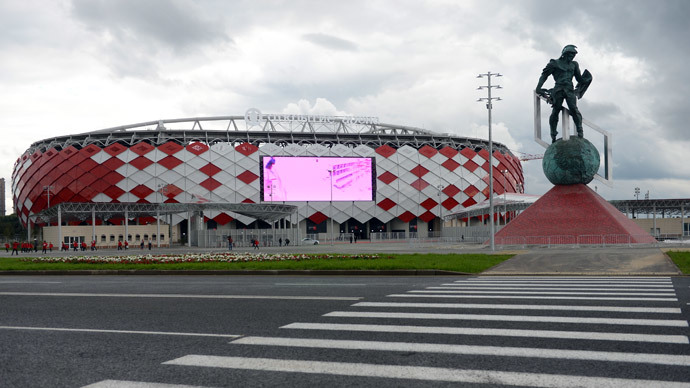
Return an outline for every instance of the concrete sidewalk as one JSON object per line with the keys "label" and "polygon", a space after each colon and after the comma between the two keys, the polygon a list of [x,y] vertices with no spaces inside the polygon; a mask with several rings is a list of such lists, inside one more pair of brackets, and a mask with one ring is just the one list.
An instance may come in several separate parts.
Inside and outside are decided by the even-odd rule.
{"label": "concrete sidewalk", "polygon": [[483,275],[626,275],[678,275],[682,274],[666,254],[659,248],[618,247],[596,248],[581,248],[562,249],[557,248],[532,250],[518,255],[484,272]]}

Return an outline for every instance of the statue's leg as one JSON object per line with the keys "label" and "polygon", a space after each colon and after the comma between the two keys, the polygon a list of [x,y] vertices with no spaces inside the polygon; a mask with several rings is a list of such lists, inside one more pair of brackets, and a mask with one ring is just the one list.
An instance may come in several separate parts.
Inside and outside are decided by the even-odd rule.
{"label": "statue's leg", "polygon": [[583,138],[583,133],[582,116],[577,106],[577,98],[573,95],[568,95],[566,98],[566,102],[571,115],[575,124],[578,137]]}
{"label": "statue's leg", "polygon": [[553,100],[553,107],[552,112],[549,118],[550,130],[551,138],[553,144],[556,140],[556,136],[558,135],[558,127],[559,117],[563,100],[563,95],[558,92],[552,96]]}

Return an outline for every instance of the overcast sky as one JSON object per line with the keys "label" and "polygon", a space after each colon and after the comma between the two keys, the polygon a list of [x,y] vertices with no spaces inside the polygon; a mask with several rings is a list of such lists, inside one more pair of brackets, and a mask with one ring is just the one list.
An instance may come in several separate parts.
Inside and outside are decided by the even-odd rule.
{"label": "overcast sky", "polygon": [[[460,136],[488,138],[487,109],[475,100],[487,93],[475,89],[486,82],[475,75],[489,71],[504,74],[496,80],[503,88],[494,92],[504,100],[493,104],[493,139],[520,153],[541,154],[545,150],[533,141],[533,90],[546,62],[559,56],[564,44],[578,46],[577,62],[593,74],[594,81],[579,105],[584,118],[613,134],[613,188],[595,180],[589,185],[607,199],[632,199],[635,186],[652,198],[690,198],[690,132],[688,126],[690,84],[686,79],[690,56],[687,41],[690,36],[690,0],[561,1],[376,1],[100,0],[47,1],[29,0],[0,0],[0,127],[4,136],[0,153],[0,177],[6,177],[8,214],[13,212],[9,188],[13,163],[33,142],[46,138],[153,120],[205,116],[242,115],[250,106],[271,113],[377,116],[380,122],[419,127]],[[524,162],[526,193],[543,194],[551,187],[542,172],[540,160]],[[585,136],[598,146],[604,142],[585,127]]]}

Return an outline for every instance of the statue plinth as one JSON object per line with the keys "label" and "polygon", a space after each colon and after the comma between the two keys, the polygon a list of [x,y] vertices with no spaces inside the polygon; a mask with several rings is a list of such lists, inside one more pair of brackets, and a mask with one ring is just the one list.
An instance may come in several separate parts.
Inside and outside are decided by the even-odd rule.
{"label": "statue plinth", "polygon": [[494,236],[498,244],[514,244],[520,241],[527,244],[615,244],[638,243],[654,243],[655,239],[648,233],[585,184],[573,184],[571,185],[556,185],[516,218],[512,220]]}

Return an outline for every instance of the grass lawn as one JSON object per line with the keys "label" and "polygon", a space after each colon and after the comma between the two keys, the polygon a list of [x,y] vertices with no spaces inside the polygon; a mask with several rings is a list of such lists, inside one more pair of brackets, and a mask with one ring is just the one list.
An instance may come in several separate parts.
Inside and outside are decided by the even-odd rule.
{"label": "grass lawn", "polygon": [[684,274],[690,274],[690,252],[686,251],[669,251],[665,253],[672,259],[672,260],[676,265],[682,272]]}
{"label": "grass lawn", "polygon": [[336,258],[321,258],[325,255],[310,255],[298,260],[225,262],[212,261],[198,262],[166,263],[62,263],[46,263],[27,261],[21,261],[22,257],[0,258],[0,271],[31,270],[149,270],[153,269],[162,270],[415,270],[422,269],[441,270],[471,273],[479,273],[508,259],[514,255],[462,254],[394,254],[392,255],[381,255],[377,258],[353,258],[340,256]]}

